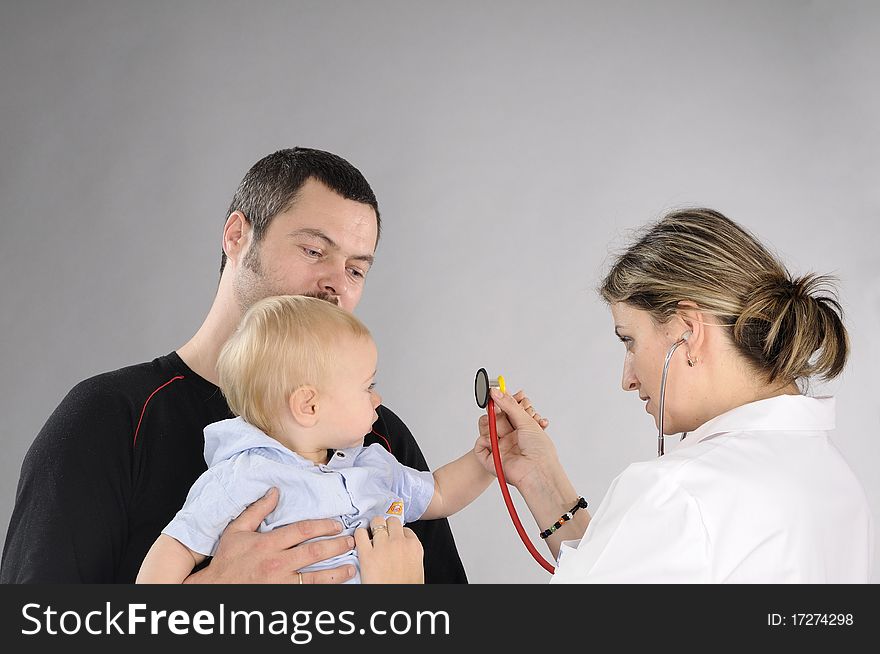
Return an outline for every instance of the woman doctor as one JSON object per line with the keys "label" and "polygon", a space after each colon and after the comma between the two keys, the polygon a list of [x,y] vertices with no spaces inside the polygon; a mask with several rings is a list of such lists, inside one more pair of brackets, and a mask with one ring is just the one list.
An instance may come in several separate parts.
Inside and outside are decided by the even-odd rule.
{"label": "woman doctor", "polygon": [[[847,360],[848,340],[839,305],[829,291],[829,278],[811,275],[793,279],[780,262],[748,232],[716,211],[699,209],[673,212],[648,228],[616,261],[599,289],[611,309],[615,332],[625,346],[622,389],[636,393],[659,424],[660,386],[665,355],[681,340],[670,359],[665,393],[664,434],[687,434],[659,458],[630,465],[614,481],[592,516],[567,476],[528,399],[521,402],[494,389],[501,451],[507,481],[522,494],[558,564],[552,583],[609,582],[867,583],[871,573],[873,534],[870,513],[863,488],[829,437],[835,423],[833,397],[810,397],[802,392],[811,376],[830,380],[840,374]],[[480,420],[482,462],[493,472],[486,416]]]}

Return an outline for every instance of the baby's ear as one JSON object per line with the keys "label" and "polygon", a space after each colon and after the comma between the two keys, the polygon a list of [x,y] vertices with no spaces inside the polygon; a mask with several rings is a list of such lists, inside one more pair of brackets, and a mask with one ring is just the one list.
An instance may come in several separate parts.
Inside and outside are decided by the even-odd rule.
{"label": "baby's ear", "polygon": [[318,400],[318,391],[312,386],[305,385],[298,388],[290,395],[288,404],[291,415],[298,424],[303,427],[313,427],[317,423],[319,407]]}

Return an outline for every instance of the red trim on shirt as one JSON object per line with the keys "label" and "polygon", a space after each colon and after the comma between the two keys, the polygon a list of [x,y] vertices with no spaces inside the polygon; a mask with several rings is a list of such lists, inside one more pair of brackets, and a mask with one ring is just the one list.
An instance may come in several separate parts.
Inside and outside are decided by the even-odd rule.
{"label": "red trim on shirt", "polygon": [[140,427],[148,404],[155,394],[173,382],[184,378],[183,376],[177,375],[154,390],[149,396],[143,406],[135,433],[134,432],[133,447],[137,444],[136,443]]}
{"label": "red trim on shirt", "polygon": [[370,431],[375,435],[381,438],[385,441],[386,446],[389,452],[393,454],[392,449],[388,440],[386,437],[379,433],[374,429]]}

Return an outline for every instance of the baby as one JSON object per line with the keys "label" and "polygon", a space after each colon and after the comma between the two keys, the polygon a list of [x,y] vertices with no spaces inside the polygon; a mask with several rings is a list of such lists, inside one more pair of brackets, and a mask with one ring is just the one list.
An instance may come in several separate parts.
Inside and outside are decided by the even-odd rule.
{"label": "baby", "polygon": [[[138,574],[137,583],[180,583],[207,557],[213,555],[226,525],[273,486],[281,490],[278,505],[260,526],[262,532],[301,520],[332,517],[343,523],[343,534],[352,535],[357,527],[368,527],[373,516],[394,515],[403,522],[448,517],[469,504],[484,491],[493,478],[472,451],[432,473],[403,466],[382,445],[363,446],[364,436],[372,429],[382,397],[374,390],[378,350],[368,330],[356,317],[326,301],[305,296],[277,296],[259,301],[246,312],[238,329],[224,347],[218,361],[219,385],[236,417],[211,424],[205,428],[205,457],[209,467],[193,484],[184,505],[151,547]],[[358,571],[348,583],[360,583],[356,549],[303,569],[299,573],[353,564]]]}

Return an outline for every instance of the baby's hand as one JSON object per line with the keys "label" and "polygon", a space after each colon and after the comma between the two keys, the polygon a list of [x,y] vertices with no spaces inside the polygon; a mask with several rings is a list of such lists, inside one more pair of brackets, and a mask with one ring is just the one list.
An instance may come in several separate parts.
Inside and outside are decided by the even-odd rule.
{"label": "baby's hand", "polygon": [[549,424],[549,420],[538,414],[532,405],[530,399],[525,395],[523,390],[520,390],[512,396],[526,412],[531,417],[535,420],[542,429],[546,429]]}

